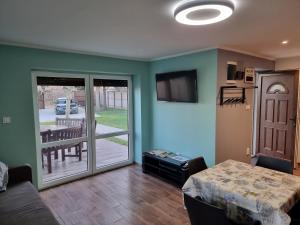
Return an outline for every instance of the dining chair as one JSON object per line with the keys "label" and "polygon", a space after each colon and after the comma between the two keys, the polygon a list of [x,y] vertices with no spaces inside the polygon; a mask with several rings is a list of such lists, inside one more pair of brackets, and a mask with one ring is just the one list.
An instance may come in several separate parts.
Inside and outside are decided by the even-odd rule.
{"label": "dining chair", "polygon": [[293,166],[291,161],[283,159],[267,156],[263,155],[259,155],[257,159],[256,166],[258,166],[270,169],[275,170],[286,173],[291,174],[293,174]]}
{"label": "dining chair", "polygon": [[[78,157],[79,161],[83,160],[82,159],[82,142],[77,142],[79,143],[73,143],[61,146],[62,157],[62,161],[65,161],[65,158],[68,157]],[[63,134],[62,134],[65,138],[66,139],[71,139],[78,138],[82,137],[82,133],[83,125],[82,125],[78,127],[73,127],[65,129]],[[68,150],[71,149],[74,148],[75,150],[75,154],[70,153],[72,151],[67,151],[69,152],[67,155],[65,151],[67,148]]]}
{"label": "dining chair", "polygon": [[203,157],[198,157],[193,159],[188,162],[189,172],[189,176],[193,175],[194,174],[199,172],[200,171],[204,170],[208,168],[205,161]]}
{"label": "dining chair", "polygon": [[291,218],[291,222],[290,225],[299,225],[300,223],[300,202],[297,202],[294,206],[288,213],[288,214]]}
{"label": "dining chair", "polygon": [[224,210],[215,206],[209,204],[203,201],[198,197],[194,198],[186,194],[184,194],[184,202],[187,209],[191,224],[192,225],[235,225],[237,224],[231,221],[227,218]]}
{"label": "dining chair", "polygon": [[[69,128],[75,127],[82,126],[82,137],[86,137],[87,135],[87,128],[86,119],[84,118],[56,118],[56,125],[61,125],[66,126]],[[84,148],[84,143],[85,143],[87,147],[87,142],[85,141],[84,140],[81,144],[81,152],[87,152],[87,148],[88,147]],[[94,123],[95,125],[95,131],[97,127],[97,121],[96,119]],[[70,152],[69,148],[68,151],[69,152]]]}

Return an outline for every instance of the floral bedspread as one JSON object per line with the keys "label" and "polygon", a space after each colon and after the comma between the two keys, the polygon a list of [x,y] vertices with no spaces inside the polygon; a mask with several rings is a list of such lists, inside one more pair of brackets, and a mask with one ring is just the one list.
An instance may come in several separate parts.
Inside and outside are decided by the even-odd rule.
{"label": "floral bedspread", "polygon": [[191,176],[182,188],[183,192],[193,197],[199,196],[209,203],[220,207],[224,209],[228,217],[240,224],[250,224],[254,221],[259,221],[264,225],[286,225],[290,224],[290,218],[287,213],[300,198],[300,177],[295,176],[264,168],[232,160],[228,160],[213,167],[200,172]]}

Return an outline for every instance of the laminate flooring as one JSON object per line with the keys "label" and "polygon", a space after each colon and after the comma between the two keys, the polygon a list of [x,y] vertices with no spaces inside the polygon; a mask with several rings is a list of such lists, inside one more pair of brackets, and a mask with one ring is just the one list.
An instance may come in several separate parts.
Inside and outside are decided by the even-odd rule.
{"label": "laminate flooring", "polygon": [[42,191],[40,195],[62,225],[188,225],[189,221],[187,213],[183,206],[182,194],[180,189],[159,179],[147,174],[143,174],[141,166],[137,165],[132,165],[104,173]]}

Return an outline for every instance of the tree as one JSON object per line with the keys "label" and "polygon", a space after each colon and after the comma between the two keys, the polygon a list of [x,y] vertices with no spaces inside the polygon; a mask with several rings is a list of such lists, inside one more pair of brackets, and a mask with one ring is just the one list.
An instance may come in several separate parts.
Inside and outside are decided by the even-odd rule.
{"label": "tree", "polygon": [[75,87],[71,86],[64,86],[63,88],[65,96],[66,96],[66,108],[65,112],[66,114],[66,118],[69,118],[70,116],[70,110],[71,100],[74,94],[74,93],[77,89]]}

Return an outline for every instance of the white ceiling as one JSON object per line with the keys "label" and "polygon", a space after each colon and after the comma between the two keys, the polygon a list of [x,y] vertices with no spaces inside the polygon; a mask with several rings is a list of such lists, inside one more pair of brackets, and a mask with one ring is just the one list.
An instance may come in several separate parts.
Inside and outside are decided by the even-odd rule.
{"label": "white ceiling", "polygon": [[[232,17],[219,23],[206,26],[188,26],[177,23],[173,18],[173,9],[178,0],[20,0],[0,0],[0,42],[42,47],[70,51],[76,51],[93,54],[119,56],[146,60],[198,50],[219,47],[237,50],[271,58],[280,58],[300,55],[300,0],[235,0],[236,8]],[[285,39],[291,40],[287,46],[283,46],[279,43]]]}

